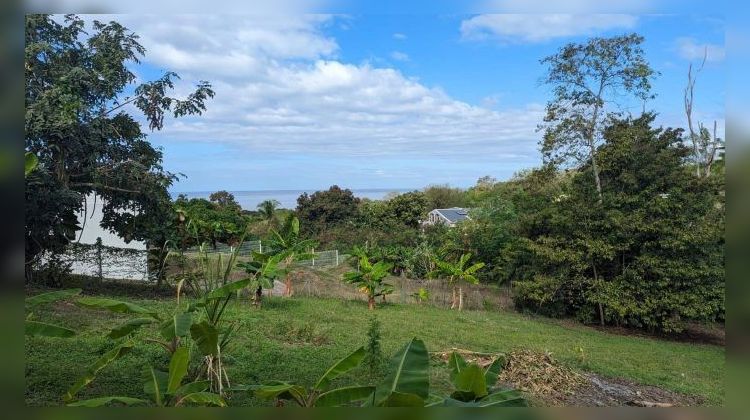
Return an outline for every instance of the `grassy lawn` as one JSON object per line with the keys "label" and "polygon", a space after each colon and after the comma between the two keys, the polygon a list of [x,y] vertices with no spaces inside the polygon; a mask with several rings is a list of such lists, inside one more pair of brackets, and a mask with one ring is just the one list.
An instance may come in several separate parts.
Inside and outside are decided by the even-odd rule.
{"label": "grassy lawn", "polygon": [[[237,320],[239,326],[228,361],[228,375],[233,384],[252,384],[270,380],[294,380],[311,385],[335,361],[366,342],[366,331],[370,317],[376,315],[381,322],[382,343],[386,356],[390,356],[411,337],[417,336],[425,341],[430,351],[446,350],[454,347],[484,352],[501,352],[522,348],[551,352],[554,357],[571,367],[704,397],[709,405],[724,404],[725,352],[723,347],[672,342],[640,337],[613,335],[582,326],[568,326],[549,320],[506,312],[470,311],[458,312],[430,306],[387,304],[370,313],[364,302],[325,298],[294,298],[290,299],[268,299],[261,310],[252,307],[245,301],[232,303],[227,318]],[[62,324],[81,332],[71,339],[26,338],[26,405],[59,405],[64,392],[102,352],[113,346],[104,335],[128,316],[81,309],[69,303],[59,303],[35,310],[36,319]],[[168,363],[166,353],[156,345],[144,344],[100,373],[99,377],[81,394],[81,398],[110,395],[121,395],[146,398],[142,388],[141,368],[149,363],[164,370]],[[154,309],[165,315],[171,313],[174,300],[140,300],[121,298]],[[432,370],[434,390],[448,389],[445,369],[436,366]],[[256,405],[269,403],[255,400],[247,394],[234,394],[230,405]],[[363,369],[343,378],[340,383],[367,383]],[[138,337],[152,336],[157,333],[138,332]]]}

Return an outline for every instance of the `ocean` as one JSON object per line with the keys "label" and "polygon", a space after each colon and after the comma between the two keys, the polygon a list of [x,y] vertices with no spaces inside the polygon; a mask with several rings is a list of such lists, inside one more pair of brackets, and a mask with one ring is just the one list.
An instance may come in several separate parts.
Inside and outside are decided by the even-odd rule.
{"label": "ocean", "polygon": [[[274,199],[280,202],[280,208],[294,209],[297,205],[297,198],[304,193],[312,194],[317,190],[265,190],[263,191],[229,191],[244,210],[255,210],[258,204],[269,199]],[[393,188],[391,189],[351,189],[355,196],[361,198],[367,198],[375,200],[381,199],[390,193],[402,193],[415,190],[413,189]],[[195,192],[173,192],[171,197],[175,198],[180,194],[184,194],[189,198],[203,198],[208,199],[212,191],[199,191]]]}

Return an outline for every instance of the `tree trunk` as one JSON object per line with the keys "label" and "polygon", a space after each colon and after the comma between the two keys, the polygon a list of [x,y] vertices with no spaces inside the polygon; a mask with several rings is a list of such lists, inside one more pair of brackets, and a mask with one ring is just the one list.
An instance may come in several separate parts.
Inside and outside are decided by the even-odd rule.
{"label": "tree trunk", "polygon": [[597,302],[599,315],[600,321],[600,325],[603,326],[605,325],[604,315],[603,308],[602,304],[599,302],[598,304]]}
{"label": "tree trunk", "polygon": [[457,298],[456,293],[456,286],[453,286],[452,291],[452,296],[451,305],[450,309],[455,309],[456,305]]}
{"label": "tree trunk", "polygon": [[458,310],[461,311],[462,311],[463,305],[463,296],[462,287],[459,287],[458,290],[458,295],[459,301]]}
{"label": "tree trunk", "polygon": [[374,310],[375,306],[375,298],[371,296],[368,296],[368,309],[370,310]]}
{"label": "tree trunk", "polygon": [[285,294],[287,297],[291,297],[293,292],[292,287],[292,282],[291,278],[290,273],[287,273],[285,280]]}

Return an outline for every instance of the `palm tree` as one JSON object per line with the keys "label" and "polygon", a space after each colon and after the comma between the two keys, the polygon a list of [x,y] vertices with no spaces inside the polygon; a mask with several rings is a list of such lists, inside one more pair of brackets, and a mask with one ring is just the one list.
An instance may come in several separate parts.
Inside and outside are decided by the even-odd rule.
{"label": "palm tree", "polygon": [[275,213],[279,206],[280,206],[280,202],[274,199],[268,199],[270,200],[265,200],[257,205],[257,209],[261,216],[264,221],[271,223],[275,218]]}
{"label": "palm tree", "polygon": [[356,271],[351,271],[344,274],[344,280],[348,283],[355,284],[359,290],[366,294],[368,298],[368,309],[373,310],[375,306],[375,297],[380,296],[385,297],[385,295],[392,293],[394,289],[391,285],[383,282],[383,280],[389,273],[392,268],[392,265],[383,261],[372,264],[369,260],[366,255],[361,255],[359,263],[359,269]]}
{"label": "palm tree", "polygon": [[479,269],[483,268],[485,264],[481,262],[474,264],[467,268],[464,268],[471,257],[471,254],[463,254],[457,262],[453,263],[449,261],[445,261],[436,259],[435,263],[438,268],[429,274],[430,277],[439,277],[448,279],[448,284],[452,286],[452,296],[451,309],[454,309],[458,302],[458,310],[461,311],[463,306],[463,298],[462,285],[464,282],[473,284],[477,284],[479,281],[474,275]]}

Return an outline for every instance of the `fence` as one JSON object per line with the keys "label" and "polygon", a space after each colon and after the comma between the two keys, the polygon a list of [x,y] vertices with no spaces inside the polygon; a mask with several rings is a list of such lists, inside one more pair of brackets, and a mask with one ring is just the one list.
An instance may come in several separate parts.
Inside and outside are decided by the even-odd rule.
{"label": "fence", "polygon": [[70,243],[65,251],[57,256],[58,260],[69,267],[73,274],[84,275],[102,279],[115,279],[138,280],[144,281],[149,279],[148,264],[148,252],[142,249],[122,248],[103,245],[99,237],[95,244]]}
{"label": "fence", "polygon": [[[343,261],[340,257],[338,250],[333,250],[317,251],[311,250],[310,253],[314,256],[310,259],[296,261],[295,264],[299,266],[312,267],[336,267]],[[270,246],[264,245],[261,240],[245,241],[239,246],[238,257],[251,257],[253,252],[268,252],[272,250]],[[237,248],[224,244],[219,243],[215,248],[209,246],[205,252],[212,254],[229,254],[235,251]],[[194,247],[187,250],[186,254],[196,253],[200,251],[198,247]]]}

